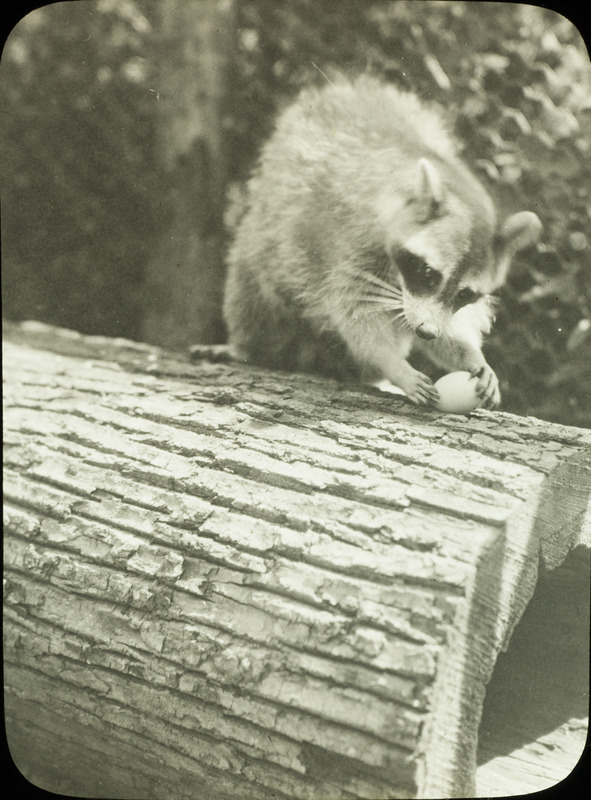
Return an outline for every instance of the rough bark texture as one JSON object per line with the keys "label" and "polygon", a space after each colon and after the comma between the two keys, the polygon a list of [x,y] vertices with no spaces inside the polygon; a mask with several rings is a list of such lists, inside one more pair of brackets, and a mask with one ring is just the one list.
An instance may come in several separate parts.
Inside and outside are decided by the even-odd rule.
{"label": "rough bark texture", "polygon": [[348,798],[469,796],[474,793],[478,731],[486,688],[497,659],[535,590],[539,563],[554,570],[583,539],[590,481],[590,432],[497,413],[477,412],[467,418],[420,410],[395,397],[361,391],[311,377],[267,373],[247,367],[209,363],[193,364],[149,346],[76,334],[33,324],[6,327],[4,352],[5,498],[5,667],[7,730],[15,762],[29,779],[49,789],[84,796],[135,798]]}

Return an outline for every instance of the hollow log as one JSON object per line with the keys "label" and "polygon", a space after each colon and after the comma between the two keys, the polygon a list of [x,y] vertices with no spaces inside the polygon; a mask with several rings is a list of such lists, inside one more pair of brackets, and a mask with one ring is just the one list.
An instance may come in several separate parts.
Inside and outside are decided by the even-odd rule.
{"label": "hollow log", "polygon": [[[489,749],[486,794],[491,794],[490,760],[508,751],[500,731],[513,709],[498,686],[482,742],[481,716],[495,667],[511,654],[511,637],[535,592],[568,564],[566,616],[577,602],[582,619],[587,609],[591,432],[496,412],[478,411],[464,417],[416,408],[400,398],[308,376],[271,373],[238,364],[198,363],[151,346],[25,323],[4,326],[5,709],[8,743],[16,766],[34,785],[79,797],[184,798],[391,798],[476,796],[478,755]],[[530,638],[544,650],[560,639],[561,616],[542,614],[554,627],[529,624]],[[573,628],[577,653],[589,652],[580,628]],[[525,668],[527,648],[506,673]],[[517,761],[504,778],[519,783]],[[563,697],[565,720],[573,709]]]}

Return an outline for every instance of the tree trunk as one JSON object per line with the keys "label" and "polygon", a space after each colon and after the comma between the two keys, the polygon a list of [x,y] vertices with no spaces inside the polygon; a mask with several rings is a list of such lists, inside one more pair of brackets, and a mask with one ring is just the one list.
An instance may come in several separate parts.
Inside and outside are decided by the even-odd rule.
{"label": "tree trunk", "polygon": [[539,570],[555,569],[583,545],[590,480],[590,432],[482,410],[464,418],[418,409],[403,400],[301,375],[273,374],[237,365],[197,364],[151,347],[26,324],[5,331],[5,694],[8,740],[17,765],[29,779],[47,789],[83,797],[158,798],[383,798],[469,796],[474,794],[480,719],[486,690],[497,660],[534,592]]}
{"label": "tree trunk", "polygon": [[171,347],[182,347],[195,342],[211,343],[224,341],[221,305],[224,278],[223,263],[224,243],[223,214],[227,173],[227,122],[231,99],[232,62],[235,45],[235,15],[232,0],[208,0],[204,2],[162,0],[158,5],[160,25],[156,60],[160,68],[156,86],[159,106],[159,148],[163,171],[168,178],[169,191],[163,193],[163,215],[169,219],[152,258],[147,265],[143,335],[147,341]]}

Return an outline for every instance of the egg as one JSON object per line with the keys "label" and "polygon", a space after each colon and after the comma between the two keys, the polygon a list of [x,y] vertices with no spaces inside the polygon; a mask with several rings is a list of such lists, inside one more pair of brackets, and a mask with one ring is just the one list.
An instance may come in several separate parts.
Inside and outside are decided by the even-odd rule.
{"label": "egg", "polygon": [[474,410],[483,402],[477,395],[478,380],[466,371],[457,371],[445,375],[434,383],[439,393],[439,399],[434,406],[439,410],[450,413],[461,414],[466,414]]}

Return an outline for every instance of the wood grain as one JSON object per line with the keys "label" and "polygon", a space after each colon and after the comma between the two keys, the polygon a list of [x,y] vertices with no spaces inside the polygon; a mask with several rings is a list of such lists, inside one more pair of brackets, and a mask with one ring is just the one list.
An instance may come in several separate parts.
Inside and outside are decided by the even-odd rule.
{"label": "wood grain", "polygon": [[401,399],[309,377],[268,373],[239,365],[197,363],[148,346],[61,331],[32,323],[6,327],[4,351],[6,713],[10,747],[19,769],[45,788],[84,796],[140,798],[240,797],[347,798],[466,796],[474,792],[479,723],[487,685],[498,657],[535,590],[539,562],[555,569],[580,542],[589,489],[589,432],[483,410],[465,418],[418,410]]}

